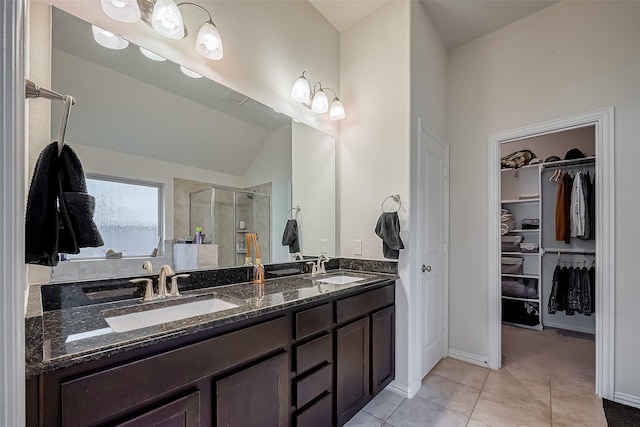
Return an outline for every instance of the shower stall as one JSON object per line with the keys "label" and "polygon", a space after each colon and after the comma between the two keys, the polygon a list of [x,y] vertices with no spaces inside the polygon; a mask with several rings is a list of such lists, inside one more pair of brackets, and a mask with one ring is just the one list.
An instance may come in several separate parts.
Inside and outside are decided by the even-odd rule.
{"label": "shower stall", "polygon": [[[271,262],[271,196],[254,191],[223,188],[213,186],[190,193],[189,215],[190,231],[195,232],[196,227],[201,227],[204,235],[203,243],[218,245],[218,267],[238,266],[244,264],[247,251],[246,237],[247,233],[256,233],[263,263]],[[255,250],[251,250],[255,262]]]}

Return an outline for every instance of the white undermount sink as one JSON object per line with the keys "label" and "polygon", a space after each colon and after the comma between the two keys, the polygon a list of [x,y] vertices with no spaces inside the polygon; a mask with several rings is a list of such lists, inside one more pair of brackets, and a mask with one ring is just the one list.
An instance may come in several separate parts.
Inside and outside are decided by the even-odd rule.
{"label": "white undermount sink", "polygon": [[342,275],[340,276],[335,276],[317,279],[316,280],[320,282],[340,285],[347,284],[359,281],[365,280],[365,278],[349,276]]}
{"label": "white undermount sink", "polygon": [[147,327],[180,320],[230,309],[238,307],[238,305],[219,299],[210,299],[206,300],[182,304],[123,315],[110,317],[105,317],[105,319],[114,332],[124,332]]}

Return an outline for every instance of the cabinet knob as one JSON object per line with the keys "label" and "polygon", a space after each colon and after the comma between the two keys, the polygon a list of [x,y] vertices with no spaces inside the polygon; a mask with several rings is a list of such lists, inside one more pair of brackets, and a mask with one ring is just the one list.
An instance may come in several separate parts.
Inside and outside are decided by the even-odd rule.
{"label": "cabinet knob", "polygon": [[421,268],[422,270],[422,272],[431,272],[432,268],[429,264],[429,266],[425,266],[424,263]]}

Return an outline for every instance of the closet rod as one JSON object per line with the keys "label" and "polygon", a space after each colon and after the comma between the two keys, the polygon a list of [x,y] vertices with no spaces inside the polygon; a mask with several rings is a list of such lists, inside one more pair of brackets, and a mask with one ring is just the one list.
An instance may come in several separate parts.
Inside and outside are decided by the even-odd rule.
{"label": "closet rod", "polygon": [[559,248],[544,248],[543,250],[543,254],[549,253],[552,254],[562,253],[565,254],[578,254],[591,255],[595,255],[595,250],[589,249],[581,249]]}
{"label": "closet rod", "polygon": [[578,159],[566,160],[555,161],[555,162],[542,163],[541,166],[543,169],[548,168],[566,167],[568,166],[588,164],[594,164],[596,157],[594,156],[587,157]]}

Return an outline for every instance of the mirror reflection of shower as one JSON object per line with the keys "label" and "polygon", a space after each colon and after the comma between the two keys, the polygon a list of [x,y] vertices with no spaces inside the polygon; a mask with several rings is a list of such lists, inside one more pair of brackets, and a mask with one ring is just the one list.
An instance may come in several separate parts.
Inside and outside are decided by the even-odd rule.
{"label": "mirror reflection of shower", "polygon": [[[210,187],[190,193],[189,220],[191,234],[195,234],[196,227],[201,227],[204,235],[203,243],[218,245],[218,267],[244,265],[247,252],[246,233],[257,233],[263,263],[271,262],[271,196],[255,191],[216,187]],[[251,251],[255,259],[255,250]]]}

